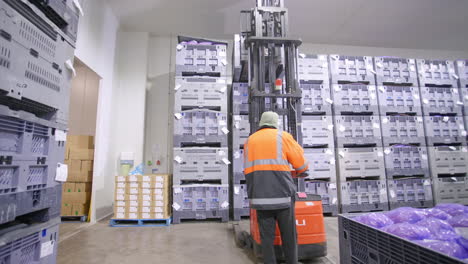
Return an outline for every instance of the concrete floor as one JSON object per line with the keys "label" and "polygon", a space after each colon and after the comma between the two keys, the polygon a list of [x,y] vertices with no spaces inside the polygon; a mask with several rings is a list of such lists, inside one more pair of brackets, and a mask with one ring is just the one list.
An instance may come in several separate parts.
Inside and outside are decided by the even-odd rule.
{"label": "concrete floor", "polygon": [[[95,264],[108,264],[167,263],[199,263],[208,264],[223,263],[230,264],[255,263],[250,253],[237,247],[235,243],[231,224],[214,222],[192,222],[166,227],[109,227],[107,219],[94,225],[87,224],[65,223],[60,226],[60,239],[58,257],[58,264],[76,264],[80,263]],[[325,221],[327,231],[328,247],[328,256],[308,263],[339,263],[337,218],[327,217]],[[248,221],[243,221],[242,226],[248,227]]]}

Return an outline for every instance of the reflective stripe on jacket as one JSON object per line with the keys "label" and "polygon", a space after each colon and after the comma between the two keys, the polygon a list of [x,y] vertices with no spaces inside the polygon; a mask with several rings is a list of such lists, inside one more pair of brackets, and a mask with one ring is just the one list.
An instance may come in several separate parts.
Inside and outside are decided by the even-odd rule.
{"label": "reflective stripe on jacket", "polygon": [[244,173],[246,176],[248,195],[252,209],[267,210],[282,209],[290,207],[291,203],[291,197],[295,196],[296,188],[291,175],[291,165],[300,174],[308,169],[308,164],[304,157],[304,151],[289,133],[277,129],[269,128],[265,128],[259,130],[248,138],[244,145]]}

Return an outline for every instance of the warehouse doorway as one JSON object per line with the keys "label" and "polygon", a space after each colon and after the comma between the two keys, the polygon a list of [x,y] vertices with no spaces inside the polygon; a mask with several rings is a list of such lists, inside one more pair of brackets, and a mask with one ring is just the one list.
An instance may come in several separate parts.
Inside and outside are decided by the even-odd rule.
{"label": "warehouse doorway", "polygon": [[94,162],[94,140],[96,132],[96,127],[99,87],[101,78],[79,59],[75,58],[74,67],[77,75],[73,78],[70,91],[70,97],[69,120],[65,158],[65,162],[68,166],[68,176],[67,181],[63,184],[61,213],[62,219],[62,224],[60,230],[62,240],[75,234],[85,227],[89,225],[90,215]]}

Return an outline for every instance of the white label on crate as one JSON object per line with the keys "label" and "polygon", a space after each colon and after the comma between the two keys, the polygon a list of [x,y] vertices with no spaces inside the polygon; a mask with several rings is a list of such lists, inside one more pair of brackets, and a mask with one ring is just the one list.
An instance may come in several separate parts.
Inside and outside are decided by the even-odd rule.
{"label": "white label on crate", "polygon": [[377,123],[373,123],[373,128],[378,129],[380,128],[380,125]]}
{"label": "white label on crate", "polygon": [[429,104],[429,100],[427,99],[423,99],[423,103],[425,104]]}
{"label": "white label on crate", "polygon": [[225,152],[221,150],[219,150],[218,153],[219,156],[225,156]]}
{"label": "white label on crate", "polygon": [[326,69],[327,67],[328,69],[328,64],[329,63],[326,62],[322,63],[322,68]]}
{"label": "white label on crate", "polygon": [[174,115],[177,120],[180,120],[182,118],[182,114],[178,113],[175,113]]}
{"label": "white label on crate", "polygon": [[330,183],[329,188],[333,190],[337,189],[336,188],[336,184],[334,183]]}
{"label": "white label on crate", "polygon": [[334,90],[338,92],[342,90],[342,89],[341,85],[334,85]]}
{"label": "white label on crate", "polygon": [[174,188],[173,192],[177,194],[182,192],[182,189],[180,188]]}
{"label": "white label on crate", "polygon": [[414,99],[419,100],[420,98],[419,94],[415,94],[417,93],[413,94]]}
{"label": "white label on crate", "polygon": [[459,93],[457,88],[452,88],[452,92],[455,94],[458,94]]}
{"label": "white label on crate", "polygon": [[175,91],[178,91],[182,86],[183,85],[177,84],[174,88]]}
{"label": "white label on crate", "polygon": [[425,180],[423,184],[425,186],[430,186],[431,185],[429,180]]}
{"label": "white label on crate", "polygon": [[327,98],[326,101],[327,103],[332,104],[333,104],[333,100],[332,100],[329,98]]}
{"label": "white label on crate", "polygon": [[459,78],[459,76],[454,73],[452,74],[453,78],[455,78],[457,81]]}
{"label": "white label on crate", "polygon": [[237,129],[241,128],[240,127],[240,122],[236,121],[234,124],[234,127]]}
{"label": "white label on crate", "polygon": [[227,91],[227,86],[223,86],[220,88],[220,92],[223,93],[225,93],[226,89]]}
{"label": "white label on crate", "polygon": [[385,154],[381,151],[378,151],[377,154],[378,157],[383,157],[384,155]]}
{"label": "white label on crate", "polygon": [[457,149],[457,148],[453,146],[449,146],[449,150],[450,149],[454,151],[458,150]]}
{"label": "white label on crate", "polygon": [[58,141],[63,141],[65,142],[67,137],[67,133],[65,131],[56,129],[55,132],[55,140]]}
{"label": "white label on crate", "polygon": [[160,182],[156,182],[155,184],[155,188],[164,188],[164,184]]}
{"label": "white label on crate", "polygon": [[240,96],[241,95],[239,91],[235,90],[234,92],[233,90],[233,95],[236,96]]}
{"label": "white label on crate", "polygon": [[151,182],[142,182],[141,184],[142,188],[151,188]]}
{"label": "white label on crate", "polygon": [[466,147],[462,147],[462,152],[467,152],[468,151]]}
{"label": "white label on crate", "polygon": [[455,182],[457,182],[457,178],[455,177],[451,177],[451,179]]}
{"label": "white label on crate", "polygon": [[421,157],[423,160],[427,160],[427,158],[428,158],[426,154],[422,154]]}
{"label": "white label on crate", "polygon": [[386,189],[381,189],[380,192],[380,194],[385,195],[387,193]]}
{"label": "white label on crate", "polygon": [[339,130],[341,132],[343,132],[347,129],[342,125],[340,125]]}
{"label": "white label on crate", "polygon": [[222,208],[227,208],[229,205],[230,204],[226,201],[224,201],[221,205]]}
{"label": "white label on crate", "polygon": [[240,191],[240,187],[238,186],[234,186],[234,192],[237,196],[238,195]]}
{"label": "white label on crate", "polygon": [[337,204],[337,199],[335,196],[332,200],[332,204]]}
{"label": "white label on crate", "polygon": [[387,124],[389,121],[389,119],[385,117],[385,118],[382,119],[382,123],[385,124]]}
{"label": "white label on crate", "polygon": [[327,125],[329,126],[327,127],[329,131],[332,131],[334,126],[333,124],[329,124],[331,125]]}
{"label": "white label on crate", "polygon": [[240,116],[236,115],[234,117],[235,122],[236,121],[241,121],[242,120]]}
{"label": "white label on crate", "polygon": [[235,152],[234,153],[234,159],[239,159],[240,157],[240,153],[241,152],[237,151]]}
{"label": "white label on crate", "polygon": [[[222,84],[226,83],[226,80],[224,79],[217,79],[217,83],[222,83]],[[225,88],[226,88],[226,87],[225,86]]]}
{"label": "white label on crate", "polygon": [[301,53],[298,55],[302,58],[305,58],[307,56],[303,53]]}
{"label": "white label on crate", "polygon": [[466,137],[467,135],[467,131],[463,130],[462,132],[461,130],[461,136]]}
{"label": "white label on crate", "polygon": [[391,150],[388,148],[387,147],[384,151],[384,153],[388,155],[389,154],[391,153]]}
{"label": "white label on crate", "polygon": [[336,162],[335,158],[331,158],[329,161],[331,165],[334,165]]}
{"label": "white label on crate", "polygon": [[227,135],[230,131],[225,127],[224,127],[221,129],[224,134]]}
{"label": "white label on crate", "polygon": [[43,258],[52,254],[53,254],[54,250],[54,241],[49,241],[41,244],[40,258]]}
{"label": "white label on crate", "polygon": [[465,95],[465,100],[468,100],[468,95]]}
{"label": "white label on crate", "polygon": [[339,151],[339,156],[343,158],[345,157],[345,153],[343,151]]}
{"label": "white label on crate", "polygon": [[176,46],[176,49],[179,51],[183,49],[183,45],[179,44]]}
{"label": "white label on crate", "polygon": [[182,207],[177,203],[173,203],[172,207],[177,211]]}
{"label": "white label on crate", "polygon": [[325,153],[328,155],[332,155],[333,153],[334,152],[330,149],[327,149]]}
{"label": "white label on crate", "polygon": [[459,128],[460,130],[464,130],[464,125],[463,124],[459,124]]}
{"label": "white label on crate", "polygon": [[417,121],[420,123],[423,122],[423,118],[421,117],[417,117]]}
{"label": "white label on crate", "polygon": [[443,119],[444,122],[448,122],[449,121],[449,117],[448,116],[444,116]]}
{"label": "white label on crate", "polygon": [[226,165],[230,165],[231,163],[227,158],[223,158],[222,160]]}
{"label": "white label on crate", "polygon": [[181,162],[182,164],[182,158],[178,156],[176,156],[174,157],[174,161],[175,161],[180,164]]}
{"label": "white label on crate", "polygon": [[373,92],[377,90],[376,89],[374,85],[370,85],[369,87],[369,91]]}
{"label": "white label on crate", "polygon": [[391,198],[395,198],[396,196],[395,192],[393,191],[395,190],[390,190],[390,196]]}
{"label": "white label on crate", "polygon": [[58,163],[57,166],[56,171],[56,175],[55,180],[59,182],[65,182],[67,181],[68,173],[68,165],[66,164]]}
{"label": "white label on crate", "polygon": [[415,72],[416,70],[415,66],[413,65],[410,66],[410,71]]}
{"label": "white label on crate", "polygon": [[222,59],[224,60],[221,60],[221,63],[224,65],[222,66],[226,66],[228,63],[226,59]]}
{"label": "white label on crate", "polygon": [[459,101],[457,101],[457,105],[464,105],[463,102]]}
{"label": "white label on crate", "polygon": [[380,92],[383,92],[381,93],[385,92],[385,90],[383,86],[379,86],[378,88]]}
{"label": "white label on crate", "polygon": [[383,66],[384,65],[380,62],[379,62],[375,65],[379,68],[382,68]]}
{"label": "white label on crate", "polygon": [[219,126],[226,126],[227,124],[225,120],[221,120],[218,122]]}
{"label": "white label on crate", "polygon": [[463,67],[464,66],[464,62],[462,61],[458,61],[458,66]]}
{"label": "white label on crate", "polygon": [[219,54],[219,56],[224,57],[226,57],[226,52],[224,51],[220,51]]}
{"label": "white label on crate", "polygon": [[76,71],[71,60],[70,59],[65,62],[65,67],[72,72],[74,78],[75,76],[76,78]]}
{"label": "white label on crate", "polygon": [[319,55],[318,58],[319,60],[323,60],[326,61],[327,60],[327,56],[325,55]]}
{"label": "white label on crate", "polygon": [[305,202],[305,205],[308,206],[314,206],[314,202]]}
{"label": "white label on crate", "polygon": [[370,96],[371,99],[376,99],[376,94],[375,93],[371,93]]}

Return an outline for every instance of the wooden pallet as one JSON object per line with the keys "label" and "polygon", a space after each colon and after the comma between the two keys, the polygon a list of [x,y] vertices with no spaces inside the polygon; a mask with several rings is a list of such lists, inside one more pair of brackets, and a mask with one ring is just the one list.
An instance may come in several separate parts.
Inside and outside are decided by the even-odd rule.
{"label": "wooden pallet", "polygon": [[152,227],[159,226],[169,226],[171,223],[171,218],[167,218],[169,219],[111,219],[110,222],[110,226],[113,227],[139,227],[144,226],[148,227],[148,226]]}
{"label": "wooden pallet", "polygon": [[87,222],[87,220],[88,216],[61,216],[62,223],[63,222]]}

